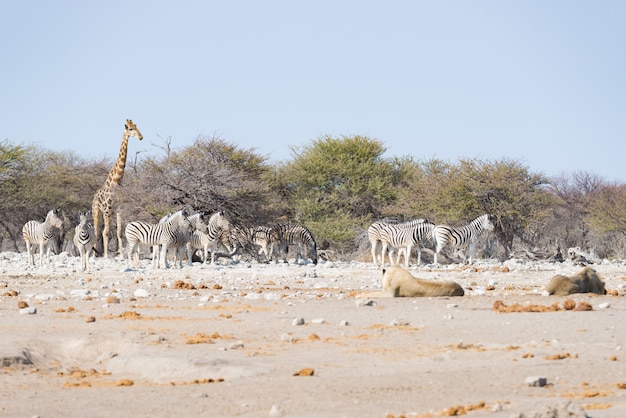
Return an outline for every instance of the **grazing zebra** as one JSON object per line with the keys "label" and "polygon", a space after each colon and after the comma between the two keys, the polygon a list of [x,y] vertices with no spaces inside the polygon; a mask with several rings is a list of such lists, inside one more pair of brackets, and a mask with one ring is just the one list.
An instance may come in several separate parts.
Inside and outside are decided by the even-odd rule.
{"label": "grazing zebra", "polygon": [[469,264],[472,264],[472,261],[475,241],[477,241],[483,231],[493,231],[494,227],[491,215],[487,214],[483,214],[470,222],[470,223],[460,228],[455,228],[445,225],[437,225],[432,232],[432,236],[435,243],[434,265],[438,265],[437,256],[446,246],[450,246],[456,249],[462,248],[468,245]]}
{"label": "grazing zebra", "polygon": [[270,260],[273,253],[273,245],[274,243],[272,239],[272,228],[265,226],[258,226],[250,228],[250,240],[254,245],[259,246],[258,255],[265,254],[266,260]]}
{"label": "grazing zebra", "polygon": [[[300,256],[304,261],[306,257],[311,259],[313,264],[317,264],[318,260],[317,251],[317,244],[313,237],[312,233],[304,226],[282,223],[278,223],[271,228],[271,238],[272,244],[278,243],[278,250],[280,254],[285,253],[285,262],[290,245],[297,245],[296,262]],[[273,253],[273,246],[271,246],[270,253]]]}
{"label": "grazing zebra", "polygon": [[[377,255],[379,244],[383,244],[382,237],[382,231],[389,226],[401,226],[410,227],[426,221],[425,219],[419,218],[414,220],[398,224],[393,224],[380,221],[375,222],[368,227],[368,238],[370,242],[373,262],[377,268],[378,266],[378,259]],[[385,251],[381,251],[381,263],[384,264]],[[389,260],[392,264],[392,249],[389,247]]]}
{"label": "grazing zebra", "polygon": [[211,265],[215,265],[215,254],[220,245],[220,244],[225,246],[229,252],[231,251],[229,239],[230,225],[229,221],[225,218],[223,210],[213,214],[206,225],[206,229],[204,230],[197,229],[192,233],[190,241],[190,248],[194,250],[199,249],[203,249],[203,263],[206,264],[208,259],[208,252],[211,251]]}
{"label": "grazing zebra", "polygon": [[[185,210],[181,210],[166,218],[162,223],[152,224],[144,222],[134,221],[128,223],[125,230],[127,242],[127,252],[129,264],[131,263],[135,250],[140,244],[148,246],[161,245],[161,250],[157,261],[159,268],[169,268],[167,261],[167,253],[169,245],[176,245],[180,239],[179,231],[192,231],[192,226],[188,218]],[[136,262],[139,261],[137,253],[136,255]]]}
{"label": "grazing zebra", "polygon": [[[421,265],[421,251],[420,242],[431,237],[431,233],[436,225],[419,218],[418,222],[412,222],[394,225],[388,225],[381,230],[382,252],[383,256],[381,266],[384,270],[384,255],[388,246],[392,246],[398,249],[398,254],[396,264],[399,264],[402,253],[404,250],[405,266],[408,268],[413,246],[417,246],[417,263]],[[391,262],[391,254],[390,256],[390,264]]]}
{"label": "grazing zebra", "polygon": [[80,222],[75,228],[75,233],[73,239],[74,246],[79,252],[81,258],[83,271],[88,270],[89,257],[91,256],[92,249],[94,249],[96,241],[95,238],[95,234],[93,224],[88,222],[88,218],[92,212],[88,211],[79,213],[80,218]]}
{"label": "grazing zebra", "polygon": [[29,260],[29,266],[35,266],[34,255],[35,245],[39,245],[40,257],[40,266],[43,266],[43,255],[44,249],[47,249],[47,261],[50,262],[50,240],[54,235],[55,229],[61,229],[63,222],[59,217],[59,209],[52,209],[47,214],[44,222],[43,223],[33,220],[29,221],[23,226],[22,231],[23,237],[25,242]]}

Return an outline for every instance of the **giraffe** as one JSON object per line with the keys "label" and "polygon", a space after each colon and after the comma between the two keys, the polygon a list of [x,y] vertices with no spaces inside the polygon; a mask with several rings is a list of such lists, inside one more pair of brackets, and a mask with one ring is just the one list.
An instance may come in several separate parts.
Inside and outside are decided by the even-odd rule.
{"label": "giraffe", "polygon": [[[127,158],[128,140],[132,135],[142,141],[143,136],[131,119],[127,119],[125,125],[120,151],[116,163],[109,173],[103,186],[95,193],[92,205],[92,213],[95,236],[98,253],[103,254],[104,258],[108,257],[108,247],[109,233],[113,210],[114,200],[117,186],[121,183],[123,176]],[[123,247],[121,227],[121,217],[119,211],[117,211],[117,224],[118,252],[123,253]],[[101,219],[102,218],[103,228],[101,231]],[[99,248],[104,248],[102,253]]]}

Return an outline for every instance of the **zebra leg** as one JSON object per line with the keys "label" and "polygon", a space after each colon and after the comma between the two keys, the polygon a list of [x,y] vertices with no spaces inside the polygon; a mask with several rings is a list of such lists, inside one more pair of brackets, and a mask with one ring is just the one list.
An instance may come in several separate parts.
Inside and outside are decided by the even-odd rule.
{"label": "zebra leg", "polygon": [[168,243],[163,243],[162,246],[159,262],[160,267],[165,269],[169,268],[169,264],[167,260]]}
{"label": "zebra leg", "polygon": [[[406,247],[404,255],[405,259],[405,267],[408,268],[409,266],[410,259],[412,248],[412,244],[410,244]],[[398,265],[399,263],[399,256],[398,258]]]}
{"label": "zebra leg", "polygon": [[25,241],[27,252],[29,266],[34,266],[34,258],[31,246],[28,240]]}
{"label": "zebra leg", "polygon": [[43,267],[43,253],[44,255],[45,246],[43,242],[40,242],[39,246],[40,248],[40,262],[39,266],[42,267]]}
{"label": "zebra leg", "polygon": [[[388,249],[387,246],[389,245],[385,242],[382,242],[381,257],[381,269],[384,269],[385,265],[385,255]],[[391,264],[392,262],[391,258],[389,258]]]}
{"label": "zebra leg", "polygon": [[377,257],[378,241],[371,241],[371,251],[373,262],[376,268],[377,267],[378,267]]}
{"label": "zebra leg", "polygon": [[178,259],[179,268],[182,269],[183,267],[183,256],[186,251],[186,250],[185,246],[181,246],[178,250],[177,252],[179,261]]}
{"label": "zebra leg", "polygon": [[190,242],[189,242],[185,245],[187,256],[188,262],[188,266],[192,266],[192,259],[193,255],[192,246]]}

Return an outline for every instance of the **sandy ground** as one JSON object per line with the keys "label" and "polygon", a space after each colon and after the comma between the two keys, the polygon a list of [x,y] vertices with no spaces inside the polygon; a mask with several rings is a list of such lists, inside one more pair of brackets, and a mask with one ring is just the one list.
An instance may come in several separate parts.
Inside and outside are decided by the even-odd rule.
{"label": "sandy ground", "polygon": [[[601,296],[582,294],[559,298],[541,293],[553,274],[575,274],[582,268],[573,264],[479,261],[472,266],[410,267],[418,277],[459,282],[466,292],[462,298],[384,298],[371,296],[381,287],[381,273],[369,262],[324,262],[314,265],[244,263],[212,266],[196,265],[166,270],[153,269],[147,259],[140,268],[128,269],[123,261],[96,259],[88,272],[81,272],[79,258],[60,254],[42,268],[28,268],[26,254],[0,253],[0,377],[0,416],[15,417],[270,417],[433,417],[465,414],[469,417],[501,417],[526,416],[550,406],[581,408],[591,417],[626,417],[626,263],[605,261],[593,266],[605,279],[610,295]],[[493,309],[496,300],[510,306],[560,307],[558,311],[501,313]],[[591,306],[591,311],[561,309],[568,298],[578,306]]]}

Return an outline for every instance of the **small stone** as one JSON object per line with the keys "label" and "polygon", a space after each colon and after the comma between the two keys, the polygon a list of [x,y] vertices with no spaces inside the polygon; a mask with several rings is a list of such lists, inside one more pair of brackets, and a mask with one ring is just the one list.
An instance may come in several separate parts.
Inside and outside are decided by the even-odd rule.
{"label": "small stone", "polygon": [[272,417],[279,417],[284,415],[284,409],[278,405],[272,405],[269,414]]}
{"label": "small stone", "polygon": [[244,343],[242,341],[238,341],[238,342],[233,343],[230,345],[230,349],[240,349],[244,348]]}
{"label": "small stone", "polygon": [[350,323],[346,320],[342,320],[339,324],[341,326],[348,326],[349,324]]}
{"label": "small stone", "polygon": [[311,323],[316,324],[324,324],[326,322],[325,319],[321,318],[316,318],[311,320]]}
{"label": "small stone", "polygon": [[91,323],[96,321],[96,318],[94,316],[91,316],[87,317],[85,321],[88,323]]}
{"label": "small stone", "polygon": [[599,309],[606,309],[610,307],[611,306],[609,302],[602,302],[604,303],[600,303],[598,306]]}
{"label": "small stone", "polygon": [[530,376],[525,379],[525,383],[529,386],[534,387],[542,387],[546,385],[547,383],[547,378],[540,376]]}
{"label": "small stone", "polygon": [[33,315],[37,313],[37,308],[35,307],[26,307],[19,310],[19,313],[23,315]]}
{"label": "small stone", "polygon": [[303,325],[305,322],[304,318],[300,317],[299,318],[295,318],[292,322],[292,325],[297,326]]}
{"label": "small stone", "polygon": [[372,300],[368,300],[358,299],[356,301],[356,306],[376,306],[376,302]]}
{"label": "small stone", "polygon": [[27,302],[22,300],[18,301],[18,309],[28,308],[27,307],[29,306]]}
{"label": "small stone", "polygon": [[149,297],[150,295],[150,293],[146,290],[142,289],[138,289],[132,294],[136,297],[143,297],[141,298]]}
{"label": "small stone", "polygon": [[404,326],[409,325],[409,322],[405,320],[399,319],[395,319],[390,322],[390,326]]}

